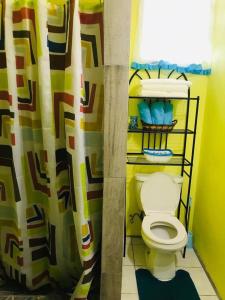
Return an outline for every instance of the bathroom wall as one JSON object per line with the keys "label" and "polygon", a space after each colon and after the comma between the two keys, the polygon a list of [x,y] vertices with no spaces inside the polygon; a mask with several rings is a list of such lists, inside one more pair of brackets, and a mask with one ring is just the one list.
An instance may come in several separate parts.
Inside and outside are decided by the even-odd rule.
{"label": "bathroom wall", "polygon": [[[140,172],[145,172],[147,173],[157,171],[165,171],[176,174],[180,174],[180,168],[172,167],[168,168],[160,168],[145,166],[137,166],[127,165],[127,193],[126,206],[127,216],[126,220],[127,230],[127,235],[140,235],[141,229],[141,223],[139,219],[135,217],[133,225],[129,220],[129,215],[134,213],[138,211],[135,195],[135,184],[134,177],[135,173]],[[198,165],[200,154],[200,148],[202,132],[203,120],[203,116],[205,108],[206,95],[208,76],[199,76],[188,74],[188,79],[192,81],[193,85],[191,91],[192,96],[197,96],[198,94],[201,98],[199,115],[198,128],[198,132],[196,144],[195,159],[195,166],[193,172],[193,182],[192,186],[191,195],[193,200],[191,217],[190,228],[192,227],[192,220],[196,196],[196,184]],[[139,10],[140,0],[132,0],[132,10],[131,33],[131,42],[130,63],[134,56],[134,52],[136,40],[138,33],[138,25]],[[140,150],[141,135],[135,134],[128,134],[128,150],[131,151]],[[176,126],[182,126],[184,121],[184,104],[179,103],[176,108],[176,115],[181,123]],[[137,106],[138,101],[133,100],[129,102],[129,113],[132,115],[138,115]],[[171,136],[171,147],[178,149],[179,147],[179,141]],[[194,115],[192,109],[191,118],[191,124],[193,121]],[[135,92],[133,89],[131,92]]]}
{"label": "bathroom wall", "polygon": [[79,4],[80,12],[84,12],[82,11],[88,12],[90,9],[90,12],[93,12],[93,9],[97,14],[97,12],[101,12],[102,11],[103,3],[104,5],[104,0],[79,0]]}
{"label": "bathroom wall", "polygon": [[213,73],[209,78],[207,99],[204,119],[199,168],[196,196],[196,202],[193,225],[194,237],[194,245],[219,292],[222,299],[225,299],[225,257],[224,253],[225,245],[225,163],[224,155],[225,151],[225,38],[225,4],[224,0],[215,0],[215,22],[213,32],[213,47],[214,45],[212,68]]}
{"label": "bathroom wall", "polygon": [[102,0],[80,0],[79,3],[81,9],[84,8],[87,10],[89,8],[93,8],[93,6],[99,6],[99,4],[103,4],[104,1]]}

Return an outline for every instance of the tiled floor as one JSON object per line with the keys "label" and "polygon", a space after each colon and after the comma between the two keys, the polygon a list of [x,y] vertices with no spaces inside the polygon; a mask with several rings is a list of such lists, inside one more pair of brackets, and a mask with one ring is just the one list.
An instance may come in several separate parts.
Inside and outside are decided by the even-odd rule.
{"label": "tiled floor", "polygon": [[[129,238],[128,236],[126,244],[126,256],[123,260],[123,272],[122,283],[121,300],[139,300],[138,295],[135,273],[135,270],[139,268],[145,268],[145,261],[144,252],[145,246],[141,238]],[[193,249],[187,249],[186,257],[187,258],[183,259],[181,253],[178,253],[177,258],[177,269],[183,269],[188,271],[191,277],[194,282],[198,292],[202,300],[220,300],[217,296],[198,259]]]}
{"label": "tiled floor", "polygon": [[53,290],[53,287],[49,286],[44,287],[40,290],[36,292],[30,292],[12,281],[8,281],[3,284],[3,280],[1,283],[0,281],[0,300],[68,300],[71,298],[65,294],[60,290],[56,286]]}

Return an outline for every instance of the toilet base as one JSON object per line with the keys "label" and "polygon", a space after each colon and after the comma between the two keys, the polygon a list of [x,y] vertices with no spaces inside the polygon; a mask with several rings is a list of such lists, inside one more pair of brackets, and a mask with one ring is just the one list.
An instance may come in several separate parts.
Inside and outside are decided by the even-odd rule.
{"label": "toilet base", "polygon": [[177,252],[172,251],[166,252],[160,251],[157,249],[153,249],[155,248],[149,249],[147,247],[146,252],[146,263],[147,267],[154,277],[161,281],[169,281],[173,279],[175,277],[176,273],[176,258],[175,253]]}

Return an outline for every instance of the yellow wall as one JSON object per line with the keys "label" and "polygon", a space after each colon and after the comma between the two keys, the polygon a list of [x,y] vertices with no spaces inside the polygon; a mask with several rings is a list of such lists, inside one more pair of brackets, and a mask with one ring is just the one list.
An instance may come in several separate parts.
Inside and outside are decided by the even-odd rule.
{"label": "yellow wall", "polygon": [[197,189],[197,198],[193,224],[194,236],[194,243],[196,248],[219,292],[222,299],[225,299],[225,206],[225,160],[224,156],[225,152],[225,38],[225,0],[216,0],[215,5],[215,23],[213,33],[214,37],[213,41],[214,47],[212,69],[213,72],[209,79],[207,100],[204,121],[199,170]]}
{"label": "yellow wall", "polygon": [[[135,173],[161,171],[165,171],[176,174],[180,174],[180,169],[175,167],[165,168],[148,167],[137,166],[133,166],[129,165],[127,168],[127,199],[126,203],[127,209],[127,235],[140,235],[141,229],[141,223],[136,217],[134,224],[131,224],[129,220],[129,215],[139,211],[138,210],[135,194],[135,182],[134,177]],[[188,79],[192,81],[193,85],[191,90],[192,96],[197,96],[198,94],[201,98],[200,110],[199,115],[198,132],[196,146],[195,167],[193,171],[193,182],[192,186],[191,195],[193,199],[193,204],[191,216],[191,226],[192,224],[192,218],[194,209],[196,185],[197,172],[198,168],[199,156],[199,146],[201,142],[201,134],[203,123],[203,117],[205,106],[206,93],[208,77],[206,76],[197,76],[188,74]],[[132,11],[131,34],[131,50],[130,61],[132,61],[134,54],[136,39],[138,32],[138,28],[137,24],[138,22],[139,6],[140,0],[132,0]],[[131,151],[140,150],[141,137],[136,134],[128,134],[128,150]],[[176,126],[182,128],[183,123],[184,119],[184,113],[182,116],[182,111],[184,111],[184,103],[179,103],[176,107],[176,117],[178,118],[180,123]],[[132,115],[138,115],[137,106],[138,101],[133,100],[129,102],[129,113]],[[178,140],[173,140],[173,144],[172,147],[176,149],[179,143]],[[193,114],[191,114],[191,121],[193,121]],[[133,93],[133,90],[130,92]]]}
{"label": "yellow wall", "polygon": [[101,0],[80,0],[79,3],[80,11],[83,11],[88,12],[88,10],[92,11],[95,10],[93,11],[98,11],[102,9],[103,3],[105,1]]}

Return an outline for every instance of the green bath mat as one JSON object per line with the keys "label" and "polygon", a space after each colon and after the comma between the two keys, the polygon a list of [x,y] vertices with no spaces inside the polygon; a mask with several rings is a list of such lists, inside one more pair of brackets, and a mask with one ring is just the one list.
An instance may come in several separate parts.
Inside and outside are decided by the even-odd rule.
{"label": "green bath mat", "polygon": [[175,278],[170,281],[164,282],[160,281],[154,277],[148,270],[142,269],[136,270],[136,277],[138,289],[139,297],[140,300],[201,300],[198,294],[194,284],[188,272],[181,270],[177,270]]}

